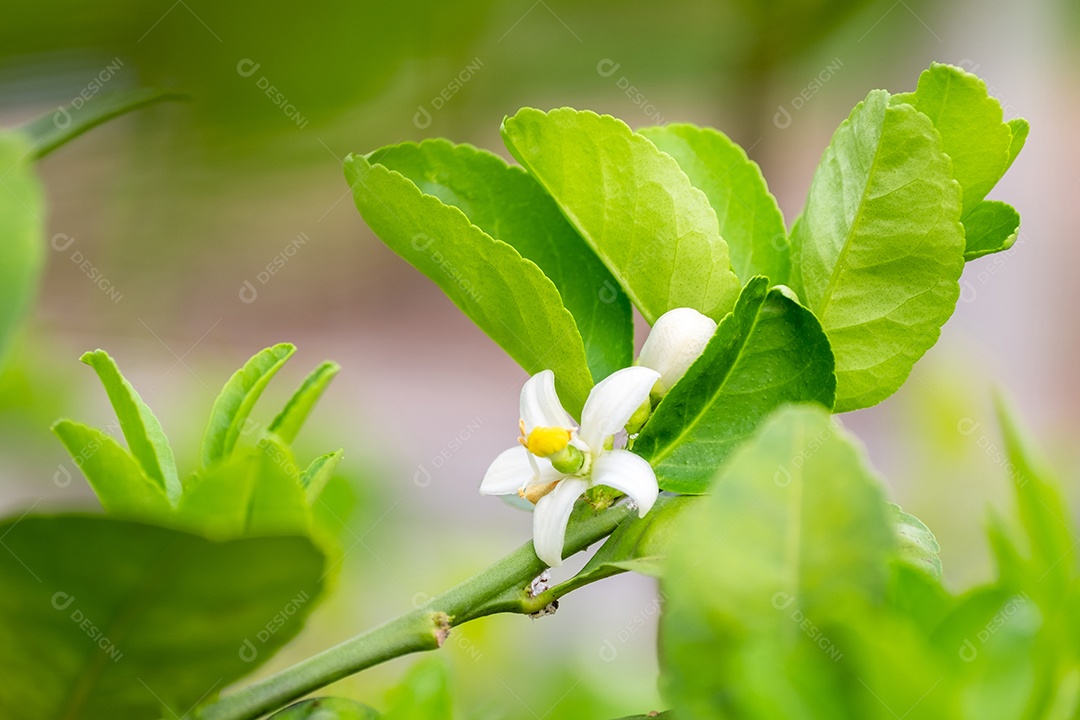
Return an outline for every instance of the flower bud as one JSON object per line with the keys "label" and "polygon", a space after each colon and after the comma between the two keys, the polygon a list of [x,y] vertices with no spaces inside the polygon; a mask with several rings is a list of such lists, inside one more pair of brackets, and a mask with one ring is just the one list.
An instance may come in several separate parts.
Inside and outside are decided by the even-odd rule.
{"label": "flower bud", "polygon": [[658,371],[661,376],[652,389],[651,396],[658,401],[678,382],[703,351],[716,330],[717,325],[712,319],[691,308],[677,308],[664,313],[654,324],[638,358],[637,364]]}

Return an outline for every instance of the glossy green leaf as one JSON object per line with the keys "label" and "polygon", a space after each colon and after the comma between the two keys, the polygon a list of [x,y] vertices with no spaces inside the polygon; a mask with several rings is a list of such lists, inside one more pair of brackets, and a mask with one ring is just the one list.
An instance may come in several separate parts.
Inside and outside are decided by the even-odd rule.
{"label": "glossy green leaf", "polygon": [[1011,142],[1009,152],[1009,158],[1006,170],[1013,164],[1026,143],[1030,130],[1030,126],[1027,120],[1023,118],[1014,118],[1007,122],[1011,132]]}
{"label": "glossy green leaf", "polygon": [[282,410],[271,423],[268,429],[286,443],[291,443],[295,438],[316,404],[340,369],[337,363],[327,361],[322,363],[306,377]]}
{"label": "glossy green leaf", "polygon": [[764,417],[786,402],[814,401],[831,408],[836,386],[829,343],[813,314],[785,295],[781,289],[768,290],[768,280],[758,277],[747,283],[733,312],[721,322],[701,357],[661,401],[632,448],[654,466],[661,488],[682,493],[703,493],[728,455],[757,429]]}
{"label": "glossy green leaf", "polygon": [[133,387],[123,376],[115,362],[105,351],[101,349],[83,354],[81,361],[93,368],[103,384],[117,417],[131,453],[139,463],[144,473],[161,487],[171,502],[175,503],[182,491],[178,477],[172,450],[158,420]]}
{"label": "glossy green leaf", "polygon": [[673,157],[694,186],[705,193],[718,218],[720,234],[727,244],[730,252],[732,268],[744,284],[756,275],[765,275],[774,284],[787,284],[790,268],[788,237],[783,216],[774,197],[768,188],[759,166],[748,158],[745,151],[721,132],[688,124],[671,124],[637,130],[662,151]]}
{"label": "glossy green leaf", "polygon": [[1010,149],[1012,145],[1012,130],[1003,120],[1001,104],[988,94],[986,83],[975,75],[955,66],[934,63],[920,75],[916,92],[893,95],[892,103],[908,103],[929,117],[940,134],[944,150],[952,160],[952,175],[963,189],[962,216],[974,209],[1001,178],[1010,163]]}
{"label": "glossy green leaf", "polygon": [[441,658],[427,658],[414,663],[400,684],[388,693],[388,707],[383,716],[386,720],[452,720],[453,712],[448,673],[445,665]]}
{"label": "glossy green leaf", "polygon": [[406,176],[353,154],[346,159],[345,170],[358,210],[374,233],[395,252],[435,282],[461,310],[531,375],[546,369],[554,370],[559,396],[571,414],[578,415],[593,385],[581,336],[572,315],[566,310],[556,287],[533,262],[523,258],[513,247],[488,235],[458,209],[422,192]]}
{"label": "glossy green leaf", "polygon": [[286,708],[270,716],[270,720],[379,720],[382,716],[371,707],[345,698],[329,697],[320,697],[302,701]]}
{"label": "glossy green leaf", "polygon": [[167,517],[173,507],[162,486],[148,476],[136,459],[111,436],[104,432],[70,420],[62,420],[53,425],[52,431],[58,437],[86,478],[107,513],[133,519],[150,519]]}
{"label": "glossy green leaf", "polygon": [[187,96],[176,92],[147,88],[138,88],[129,90],[106,93],[78,105],[61,106],[55,111],[32,121],[20,129],[34,140],[33,158],[40,158],[84,133],[119,116],[162,102],[188,100]]}
{"label": "glossy green leaf", "polygon": [[898,541],[898,560],[935,581],[940,581],[942,574],[942,565],[939,556],[940,546],[931,530],[918,518],[904,511],[898,505],[890,504]]}
{"label": "glossy green leaf", "polygon": [[1000,252],[1012,247],[1018,236],[1020,221],[1019,213],[1006,203],[995,201],[983,201],[964,217],[966,240],[965,259],[969,261],[985,255]]}
{"label": "glossy green leaf", "polygon": [[184,527],[216,537],[234,537],[253,534],[302,534],[310,531],[310,512],[300,480],[300,473],[290,449],[272,436],[264,436],[256,447],[237,451],[224,460],[201,471],[190,480],[178,507],[177,521]]}
{"label": "glossy green leaf", "polygon": [[0,133],[0,245],[0,362],[2,362],[15,331],[31,307],[36,293],[45,253],[43,217],[45,213],[42,189],[31,163],[31,147],[23,137],[7,133]]}
{"label": "glossy green leaf", "polygon": [[304,490],[309,503],[313,503],[325,487],[344,455],[344,449],[339,449],[337,451],[319,456],[301,473],[300,483]]}
{"label": "glossy green leaf", "polygon": [[803,302],[817,315],[829,338],[836,361],[837,385],[836,411],[843,412],[873,405],[892,394],[906,379],[916,361],[937,341],[940,329],[953,312],[958,297],[965,242],[960,219],[960,188],[950,175],[950,160],[941,147],[940,137],[928,117],[907,104],[890,105],[885,91],[873,91],[838,128],[814,175],[805,209],[793,232],[793,285]]}
{"label": "glossy green leaf", "polygon": [[996,400],[996,409],[1003,436],[1007,470],[1014,489],[1020,523],[1026,537],[1033,578],[1037,578],[1038,591],[1055,601],[1063,596],[1076,571],[1076,557],[1075,548],[1078,542],[1071,517],[1054,476],[1032,452],[1005,402],[999,396]]}
{"label": "glossy green leaf", "polygon": [[307,537],[246,538],[220,543],[179,531],[100,517],[68,516],[49,517],[29,516],[0,524],[4,546],[0,555],[0,673],[0,715],[6,720],[152,718],[176,718],[256,668],[298,632],[322,589],[323,556]]}
{"label": "glossy green leaf", "polygon": [[866,608],[885,599],[888,565],[896,544],[890,513],[880,481],[867,465],[862,448],[817,405],[795,405],[779,410],[725,465],[709,493],[686,520],[671,551],[662,586],[668,603],[660,624],[665,673],[664,691],[676,717],[704,718],[841,717],[837,684],[849,679],[847,663],[840,663],[849,649],[841,626],[864,614]]}
{"label": "glossy green leaf", "polygon": [[202,443],[202,467],[208,467],[227,456],[234,448],[252,408],[271,379],[296,350],[294,345],[283,343],[262,350],[246,362],[242,368],[234,373],[215,400]]}
{"label": "glossy green leaf", "polygon": [[403,174],[423,192],[457,208],[490,237],[510,244],[525,258],[535,263],[557,288],[567,310],[573,315],[583,340],[589,367],[595,382],[633,362],[633,326],[629,300],[597,256],[562,215],[558,207],[534,178],[517,166],[511,166],[497,156],[468,145],[455,145],[441,139],[390,146],[373,153],[368,160]]}
{"label": "glossy green leaf", "polygon": [[548,191],[566,215],[623,287],[650,324],[670,308],[692,307],[718,320],[733,307],[741,285],[731,268],[727,245],[720,235],[716,215],[704,193],[693,186],[675,160],[616,118],[563,108],[546,113],[528,107],[503,121],[502,134],[508,150]]}

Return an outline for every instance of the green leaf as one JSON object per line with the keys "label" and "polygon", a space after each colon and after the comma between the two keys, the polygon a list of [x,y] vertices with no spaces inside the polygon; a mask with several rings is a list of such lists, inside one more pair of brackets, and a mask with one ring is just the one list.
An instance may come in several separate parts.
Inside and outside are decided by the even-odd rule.
{"label": "green leaf", "polygon": [[748,158],[745,151],[721,132],[688,124],[671,124],[637,130],[661,150],[674,158],[693,185],[705,193],[718,218],[720,235],[728,245],[733,269],[742,282],[746,284],[754,275],[765,275],[774,284],[787,284],[790,268],[788,238],[783,216],[774,197],[769,190],[759,166]]}
{"label": "green leaf", "polygon": [[448,673],[445,665],[440,658],[429,658],[417,662],[410,668],[402,682],[388,694],[388,708],[383,717],[387,720],[451,720],[453,713]]}
{"label": "green leaf", "polygon": [[422,191],[402,174],[353,154],[346,159],[345,170],[358,210],[376,235],[394,251],[435,282],[461,310],[531,375],[546,369],[554,370],[559,397],[572,415],[578,415],[593,384],[581,336],[572,315],[566,310],[556,287],[533,262],[523,258],[512,246],[489,236],[459,210]]}
{"label": "green leaf", "polygon": [[22,137],[0,132],[0,171],[2,178],[0,189],[0,362],[4,358],[16,329],[30,310],[36,294],[45,253],[43,216],[45,212],[42,189],[31,164],[31,147]]}
{"label": "green leaf", "polygon": [[172,509],[171,503],[160,483],[150,478],[132,455],[107,433],[70,420],[61,420],[53,425],[52,429],[85,476],[107,513],[128,518],[149,520],[167,517]]}
{"label": "green leaf", "polygon": [[455,145],[440,139],[391,146],[374,152],[368,160],[399,172],[424,192],[460,209],[471,222],[492,238],[511,244],[524,258],[533,261],[553,283],[581,333],[592,378],[597,382],[615,371],[633,363],[633,326],[629,300],[606,268],[561,213],[557,205],[534,178],[517,166],[511,166],[497,156],[468,145]]}
{"label": "green leaf", "polygon": [[310,511],[300,480],[300,473],[290,449],[273,436],[263,436],[256,447],[236,452],[217,464],[203,470],[191,479],[177,509],[177,520],[182,526],[211,536],[224,538],[255,534],[302,534],[310,531]]}
{"label": "green leaf", "polygon": [[187,96],[176,92],[147,88],[139,88],[100,95],[76,107],[72,105],[62,106],[56,111],[40,117],[19,129],[34,140],[33,159],[39,159],[82,134],[117,117],[161,102],[189,100]]}
{"label": "green leaf", "polygon": [[335,471],[344,453],[343,448],[337,451],[319,456],[301,473],[300,483],[303,488],[309,504],[313,503],[318,497]]}
{"label": "green leaf", "polygon": [[103,350],[84,353],[80,360],[95,370],[105,389],[116,414],[131,453],[141,466],[144,473],[164,490],[170,502],[175,503],[183,491],[178,478],[172,450],[157,418],[128,381],[124,378],[114,360]]}
{"label": "green leaf", "polygon": [[1011,167],[1014,162],[1026,143],[1030,128],[1028,121],[1022,118],[1015,118],[1010,120],[1006,123],[1009,127],[1011,132],[1011,142],[1009,150],[1009,159],[1006,167],[1006,171]]}
{"label": "green leaf", "polygon": [[965,260],[969,261],[985,255],[999,252],[1009,249],[1017,240],[1020,222],[1019,213],[1006,203],[995,201],[983,201],[964,217],[966,239]]}
{"label": "green leaf", "polygon": [[202,443],[202,467],[208,467],[227,456],[234,448],[253,406],[273,376],[295,352],[295,346],[283,343],[262,350],[250,359],[231,377],[215,400]]}
{"label": "green leaf", "polygon": [[307,376],[281,411],[270,424],[268,431],[275,434],[286,443],[293,442],[303,424],[330,383],[340,370],[340,366],[336,363],[326,360]]}
{"label": "green leaf", "polygon": [[732,314],[723,319],[702,355],[660,403],[633,445],[633,450],[654,465],[661,488],[682,493],[703,493],[728,455],[755,431],[765,417],[785,402],[814,401],[831,408],[836,386],[829,343],[813,314],[785,295],[783,289],[768,289],[768,280],[758,277],[748,282]]}
{"label": "green leaf", "polygon": [[379,720],[382,716],[371,707],[348,699],[333,697],[320,697],[298,702],[270,716],[270,720]]}
{"label": "green leaf", "polygon": [[818,406],[800,405],[780,409],[725,465],[708,495],[682,524],[678,539],[672,547],[662,586],[668,603],[661,621],[661,642],[665,668],[664,692],[676,717],[700,718],[839,717],[836,692],[855,669],[839,662],[848,646],[842,626],[885,598],[888,562],[896,550],[893,524],[880,481],[867,465],[862,448]]}
{"label": "green leaf", "polygon": [[931,530],[918,518],[902,510],[897,504],[889,503],[892,512],[898,541],[898,561],[924,574],[933,581],[940,581],[942,576],[942,566],[939,556],[940,546]]}
{"label": "green leaf", "polygon": [[838,128],[814,175],[805,209],[793,232],[793,284],[801,299],[819,318],[831,342],[836,361],[837,383],[837,413],[874,405],[893,393],[906,379],[916,361],[937,341],[941,327],[952,313],[959,295],[958,280],[963,268],[964,236],[960,222],[960,190],[950,175],[950,161],[929,118],[907,104],[890,105],[885,91],[873,91]]}
{"label": "green leaf", "polygon": [[1004,441],[1005,455],[1008,462],[1005,466],[1013,483],[1020,522],[1027,539],[1032,567],[1032,579],[1037,578],[1031,589],[1033,593],[1039,591],[1055,602],[1062,597],[1075,574],[1076,557],[1074,549],[1078,542],[1070,514],[1053,473],[1046,469],[1041,460],[1036,459],[1005,401],[999,396],[994,399]]}
{"label": "green leaf", "polygon": [[181,717],[201,701],[257,668],[298,632],[322,589],[323,557],[311,540],[301,537],[245,538],[222,543],[170,529],[105,518],[67,515],[52,517],[30,516],[0,523],[4,546],[0,554],[0,663],[5,679],[0,685],[0,715],[7,720],[151,718]]}
{"label": "green leaf", "polygon": [[985,82],[975,75],[955,66],[934,63],[920,75],[916,92],[895,95],[892,104],[908,103],[927,116],[940,134],[943,148],[952,160],[952,175],[963,189],[962,216],[974,209],[1001,178],[1011,161],[1012,130],[1003,120],[1001,104],[989,95]]}
{"label": "green leaf", "polygon": [[718,320],[733,306],[741,285],[731,269],[727,246],[720,235],[716,215],[704,193],[693,186],[676,161],[618,119],[563,107],[547,113],[526,107],[503,121],[502,134],[509,152],[547,189],[564,213],[606,265],[650,324],[666,311],[678,307],[692,307]]}

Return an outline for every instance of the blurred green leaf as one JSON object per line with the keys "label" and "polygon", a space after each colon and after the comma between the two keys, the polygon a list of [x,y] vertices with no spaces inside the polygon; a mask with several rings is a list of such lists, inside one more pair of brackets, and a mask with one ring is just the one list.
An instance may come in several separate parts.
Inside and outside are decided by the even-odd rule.
{"label": "blurred green leaf", "polygon": [[676,161],[618,119],[563,107],[547,113],[526,107],[503,121],[502,134],[509,152],[545,187],[568,218],[606,265],[650,324],[666,311],[678,307],[692,307],[718,321],[734,304],[741,285],[732,270],[727,246],[719,232],[716,214],[703,193],[692,185]]}
{"label": "blurred green leaf", "polygon": [[511,246],[493,238],[472,223],[463,212],[422,191],[402,174],[353,154],[346,159],[345,170],[357,206],[363,218],[384,243],[437,284],[456,305],[531,375],[546,369],[554,370],[559,397],[571,414],[578,416],[593,385],[581,336],[572,315],[566,310],[556,287],[533,262],[525,259]]}
{"label": "blurred green leaf", "polygon": [[271,715],[269,720],[379,720],[382,716],[372,708],[366,705],[342,698],[332,697],[320,697],[299,702]]}
{"label": "blurred green leaf", "polygon": [[300,483],[304,490],[309,503],[313,503],[320,494],[333,474],[344,455],[344,449],[339,449],[337,451],[319,456],[304,470],[300,477]]}
{"label": "blurred green leaf", "polygon": [[300,480],[300,472],[291,451],[273,436],[264,436],[256,447],[240,450],[214,465],[203,469],[191,479],[177,509],[177,520],[182,526],[216,537],[234,537],[252,534],[307,534],[310,530],[310,511]]}
{"label": "blurred green leaf", "polygon": [[959,295],[958,280],[963,268],[964,237],[960,223],[960,191],[950,174],[950,161],[929,118],[907,104],[890,105],[887,92],[873,90],[838,128],[814,175],[805,208],[793,231],[793,284],[801,299],[819,318],[831,342],[837,365],[837,413],[874,405],[895,392],[906,379],[916,361],[937,341],[941,327],[952,313]]}
{"label": "blurred green leaf", "polygon": [[340,365],[330,361],[324,361],[306,377],[281,411],[270,424],[268,431],[275,434],[286,443],[292,443],[318,401],[330,383],[340,370]]}
{"label": "blurred green leaf", "polygon": [[87,101],[61,106],[56,111],[38,118],[17,129],[33,139],[33,159],[39,159],[82,134],[112,119],[161,102],[188,100],[187,96],[181,93],[149,88],[137,88],[98,95]]}
{"label": "blurred green leaf", "polygon": [[790,270],[788,236],[783,216],[757,164],[748,158],[745,151],[721,132],[688,124],[671,124],[637,130],[662,151],[672,156],[693,184],[705,194],[718,217],[720,235],[728,245],[733,270],[744,284],[756,275],[765,275],[774,284],[787,284]]}
{"label": "blurred green leaf", "polygon": [[940,581],[942,576],[942,565],[939,556],[940,546],[931,530],[920,520],[914,516],[905,512],[897,504],[890,504],[898,540],[898,557],[899,561],[924,574],[934,581]]}
{"label": "blurred green leaf", "polygon": [[829,343],[814,315],[777,289],[769,290],[766,278],[756,277],[746,285],[733,312],[723,319],[702,355],[659,404],[632,448],[654,466],[662,489],[685,493],[705,493],[719,466],[738,445],[751,435],[768,414],[786,402],[816,401],[831,408],[836,385]]}
{"label": "blurred green leaf", "polygon": [[52,431],[58,437],[86,478],[107,513],[131,519],[162,519],[167,517],[172,509],[171,501],[159,483],[147,476],[132,454],[107,433],[70,420],[62,420],[53,425]]}
{"label": "blurred green leaf", "polygon": [[989,96],[986,84],[982,79],[958,67],[933,62],[920,76],[916,92],[893,95],[891,104],[908,103],[927,116],[941,135],[942,147],[952,160],[952,177],[958,181],[963,191],[962,217],[973,210],[1001,178],[1009,164],[1012,133],[1010,126],[1004,123],[1000,102]]}
{"label": "blurred green leaf", "polygon": [[242,368],[234,373],[215,400],[202,443],[202,463],[205,468],[226,457],[234,448],[252,408],[271,379],[295,351],[295,345],[283,343],[262,350],[246,362]]}
{"label": "blurred green leaf", "polygon": [[171,503],[175,503],[182,492],[171,447],[156,417],[134,388],[123,376],[115,362],[105,351],[101,349],[83,354],[81,361],[93,368],[102,382],[119,421],[130,451],[141,466],[144,473],[161,487]]}
{"label": "blurred green leaf", "polygon": [[1006,250],[1013,246],[1018,236],[1020,221],[1019,213],[1007,203],[996,201],[982,201],[963,218],[966,240],[965,259],[970,260],[990,254]]}
{"label": "blurred green leaf", "polygon": [[99,517],[69,516],[28,516],[0,523],[5,551],[0,553],[0,665],[0,715],[9,720],[36,720],[61,717],[75,720],[181,717],[195,705],[255,669],[298,632],[322,588],[323,556],[308,538],[299,537],[244,538],[220,543],[174,530]]}
{"label": "blurred green leaf", "polygon": [[535,263],[557,288],[567,309],[573,315],[583,340],[591,374],[595,383],[633,362],[633,326],[629,300],[599,259],[564,217],[555,203],[531,175],[488,152],[438,139],[390,146],[372,153],[368,160],[403,174],[421,190],[464,212],[471,222],[492,238],[510,244],[525,258]]}
{"label": "blurred green leaf", "polygon": [[22,136],[9,133],[0,133],[0,174],[2,181],[0,188],[0,362],[2,362],[15,331],[25,315],[30,311],[37,289],[45,252],[43,215],[45,210],[42,190],[31,163],[31,147]]}
{"label": "blurred green leaf", "polygon": [[1015,161],[1025,144],[1030,131],[1030,126],[1027,120],[1023,118],[1015,118],[1006,122],[1011,132],[1011,141],[1009,151],[1009,159],[1005,170],[1007,171]]}
{"label": "blurred green leaf", "polygon": [[728,461],[712,486],[712,492],[686,521],[668,561],[662,586],[667,598],[661,638],[665,669],[665,692],[675,715],[696,718],[838,717],[842,701],[836,684],[845,674],[842,625],[885,598],[888,564],[897,543],[880,481],[868,467],[862,450],[819,406],[803,405],[781,409]]}
{"label": "blurred green leaf", "polygon": [[445,664],[441,658],[427,658],[414,663],[400,684],[388,693],[388,709],[383,715],[384,720],[452,720],[453,714],[449,678]]}

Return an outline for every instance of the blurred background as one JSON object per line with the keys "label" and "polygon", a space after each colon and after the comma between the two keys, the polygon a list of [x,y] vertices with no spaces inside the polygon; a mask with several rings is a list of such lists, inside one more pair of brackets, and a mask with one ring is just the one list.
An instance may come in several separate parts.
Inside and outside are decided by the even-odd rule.
{"label": "blurred background", "polygon": [[[893,488],[894,499],[927,522],[941,540],[948,583],[958,590],[989,576],[990,564],[982,530],[988,505],[1007,502],[1009,479],[989,402],[995,386],[1012,399],[1074,495],[1080,459],[1080,375],[1073,370],[1080,345],[1075,269],[1080,263],[1080,148],[1073,121],[1080,109],[1079,7],[1063,0],[935,2],[927,0],[610,1],[524,0],[284,3],[136,0],[102,2],[7,0],[0,36],[0,125],[15,125],[86,95],[144,85],[181,90],[192,102],[157,106],[104,126],[49,156],[40,164],[49,202],[50,257],[38,306],[0,377],[0,508],[5,512],[97,505],[48,427],[61,415],[106,426],[113,420],[103,390],[78,355],[97,346],[109,350],[160,417],[181,459],[195,457],[210,404],[229,374],[257,349],[290,340],[301,349],[267,394],[271,408],[323,357],[344,367],[298,445],[303,459],[344,446],[344,480],[335,493],[346,572],[303,635],[263,672],[270,671],[399,613],[478,570],[530,537],[528,516],[475,492],[486,466],[517,434],[517,394],[526,375],[428,282],[374,239],[354,208],[340,165],[344,155],[401,141],[443,136],[505,153],[498,135],[499,121],[522,106],[588,108],[622,117],[633,127],[685,120],[723,129],[759,162],[790,223],[802,205],[815,165],[836,126],[870,89],[913,90],[920,71],[935,60],[959,65],[984,77],[1008,117],[1025,116],[1034,128],[1024,153],[992,195],[1016,205],[1024,220],[1015,250],[968,264],[956,313],[903,390],[878,407],[843,417]],[[492,618],[455,631],[447,653],[463,718],[613,717],[661,707],[656,685],[655,628],[660,598],[652,581],[626,575],[570,595],[554,619]],[[384,688],[413,660],[402,659],[343,682],[333,691],[380,705]]]}

